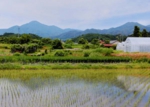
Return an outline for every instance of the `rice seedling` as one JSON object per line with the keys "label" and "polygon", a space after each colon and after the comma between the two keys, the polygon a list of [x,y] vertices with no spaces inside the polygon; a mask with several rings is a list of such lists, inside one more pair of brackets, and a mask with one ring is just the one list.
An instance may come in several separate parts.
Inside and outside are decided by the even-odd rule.
{"label": "rice seedling", "polygon": [[[125,107],[138,106],[142,104],[146,96],[149,98],[149,92],[150,83],[149,70],[143,69],[129,69],[125,70],[115,69],[76,69],[66,69],[58,70],[60,69],[55,70],[51,69],[50,70],[46,69],[45,70],[39,69],[34,70],[1,70],[0,77],[0,106],[3,107]],[[147,107],[150,105],[147,98],[147,103],[143,106]]]}

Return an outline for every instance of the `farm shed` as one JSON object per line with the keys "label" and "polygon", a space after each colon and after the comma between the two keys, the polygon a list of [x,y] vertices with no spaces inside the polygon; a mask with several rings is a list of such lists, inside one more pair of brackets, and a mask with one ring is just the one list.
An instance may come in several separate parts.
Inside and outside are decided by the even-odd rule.
{"label": "farm shed", "polygon": [[119,50],[124,51],[125,49],[125,42],[120,42],[122,43],[118,43],[116,47],[116,50]]}
{"label": "farm shed", "polygon": [[148,37],[128,37],[125,42],[125,47],[124,52],[150,52],[150,38]]}

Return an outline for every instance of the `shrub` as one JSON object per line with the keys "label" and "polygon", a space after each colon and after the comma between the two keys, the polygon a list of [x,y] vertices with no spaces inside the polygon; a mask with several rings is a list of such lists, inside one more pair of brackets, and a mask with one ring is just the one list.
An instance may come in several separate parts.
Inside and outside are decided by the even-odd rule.
{"label": "shrub", "polygon": [[72,52],[69,50],[65,50],[64,53],[65,51],[65,55],[72,55]]}
{"label": "shrub", "polygon": [[16,44],[11,47],[11,51],[12,53],[17,52],[22,52],[20,53],[24,52],[25,48],[23,45]]}
{"label": "shrub", "polygon": [[65,56],[65,52],[63,51],[55,51],[57,52],[53,55],[56,56]]}
{"label": "shrub", "polygon": [[36,44],[29,44],[31,45],[26,45],[25,48],[25,52],[28,53],[33,53],[37,51],[38,45]]}
{"label": "shrub", "polygon": [[48,50],[46,48],[45,50],[45,54],[48,54]]}
{"label": "shrub", "polygon": [[107,56],[111,55],[112,52],[113,54],[113,49],[111,48],[99,48],[94,51],[97,52],[101,53],[105,56]]}
{"label": "shrub", "polygon": [[52,49],[63,49],[63,46],[61,41],[57,39],[55,39],[54,41],[53,39],[52,45]]}
{"label": "shrub", "polygon": [[18,52],[17,52],[12,55],[16,56],[18,56],[22,55]]}
{"label": "shrub", "polygon": [[90,53],[89,52],[85,52],[84,55],[84,57],[89,57]]}
{"label": "shrub", "polygon": [[65,44],[64,47],[70,49],[72,49],[72,45],[68,44]]}
{"label": "shrub", "polygon": [[103,55],[107,56],[111,55],[112,52],[113,54],[113,49],[109,49],[105,48],[103,50]]}
{"label": "shrub", "polygon": [[88,44],[84,44],[86,45],[83,45],[83,49],[90,49],[90,46]]}

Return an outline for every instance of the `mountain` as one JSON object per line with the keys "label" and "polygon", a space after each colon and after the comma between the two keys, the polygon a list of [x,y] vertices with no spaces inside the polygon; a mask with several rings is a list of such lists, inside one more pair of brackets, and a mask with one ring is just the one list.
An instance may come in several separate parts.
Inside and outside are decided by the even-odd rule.
{"label": "mountain", "polygon": [[57,38],[64,39],[73,38],[83,34],[93,33],[102,34],[108,34],[115,35],[119,34],[124,35],[129,35],[133,33],[134,27],[135,26],[136,26],[140,27],[141,31],[144,29],[145,29],[150,32],[150,25],[146,26],[140,24],[136,22],[127,22],[129,23],[125,23],[125,24],[115,28],[106,29],[102,30],[96,29],[87,29],[83,31],[71,31],[58,35]]}
{"label": "mountain", "polygon": [[30,33],[38,35],[42,37],[54,37],[61,34],[72,30],[73,29],[62,29],[58,27],[54,26],[51,26],[45,25],[37,21],[32,21],[28,23],[21,26],[14,26],[7,29],[2,29],[0,30],[0,34],[3,34],[7,32],[10,33],[10,32],[13,33],[17,33],[19,32],[20,34],[25,33]]}
{"label": "mountain", "polygon": [[101,29],[87,29],[83,31],[79,30],[71,29],[62,29],[56,26],[49,26],[36,21],[32,21],[30,22],[25,24],[21,26],[14,26],[7,29],[0,29],[0,35],[1,35],[7,32],[8,33],[18,33],[18,30],[20,34],[25,33],[30,33],[38,35],[42,37],[49,37],[55,39],[53,38],[58,38],[64,40],[72,38],[74,38],[83,34],[93,33],[102,34],[109,34],[114,35],[118,34],[125,35],[129,35],[133,33],[134,27],[135,25],[140,27],[141,30],[145,29],[150,32],[150,25],[146,26],[140,24],[136,22],[129,22],[117,27],[113,28],[100,30]]}

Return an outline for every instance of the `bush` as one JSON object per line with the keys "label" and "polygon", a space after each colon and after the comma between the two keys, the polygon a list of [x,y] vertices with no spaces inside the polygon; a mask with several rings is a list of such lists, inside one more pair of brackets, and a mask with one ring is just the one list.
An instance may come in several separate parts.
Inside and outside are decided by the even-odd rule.
{"label": "bush", "polygon": [[84,44],[86,45],[83,45],[83,49],[90,49],[90,46],[88,44]]}
{"label": "bush", "polygon": [[25,48],[25,52],[28,53],[33,53],[37,51],[38,45],[36,44],[29,44],[31,45],[26,45]]}
{"label": "bush", "polygon": [[53,39],[52,45],[52,49],[63,49],[63,46],[61,41],[57,39],[55,39],[54,41]]}
{"label": "bush", "polygon": [[89,57],[90,53],[89,52],[85,52],[84,55],[84,57]]}
{"label": "bush", "polygon": [[45,50],[45,54],[48,54],[48,50],[46,48]]}
{"label": "bush", "polygon": [[107,56],[111,55],[112,52],[113,54],[113,49],[111,48],[99,48],[94,51],[97,52],[101,53],[105,56]]}
{"label": "bush", "polygon": [[65,44],[64,47],[70,49],[72,49],[72,45],[68,44]]}
{"label": "bush", "polygon": [[11,47],[11,51],[12,53],[16,52],[20,52],[20,53],[24,52],[25,48],[23,45],[16,44]]}
{"label": "bush", "polygon": [[21,54],[17,52],[12,55],[16,56],[20,56]]}
{"label": "bush", "polygon": [[57,52],[53,55],[56,56],[65,56],[65,52],[63,51],[55,51]]}

